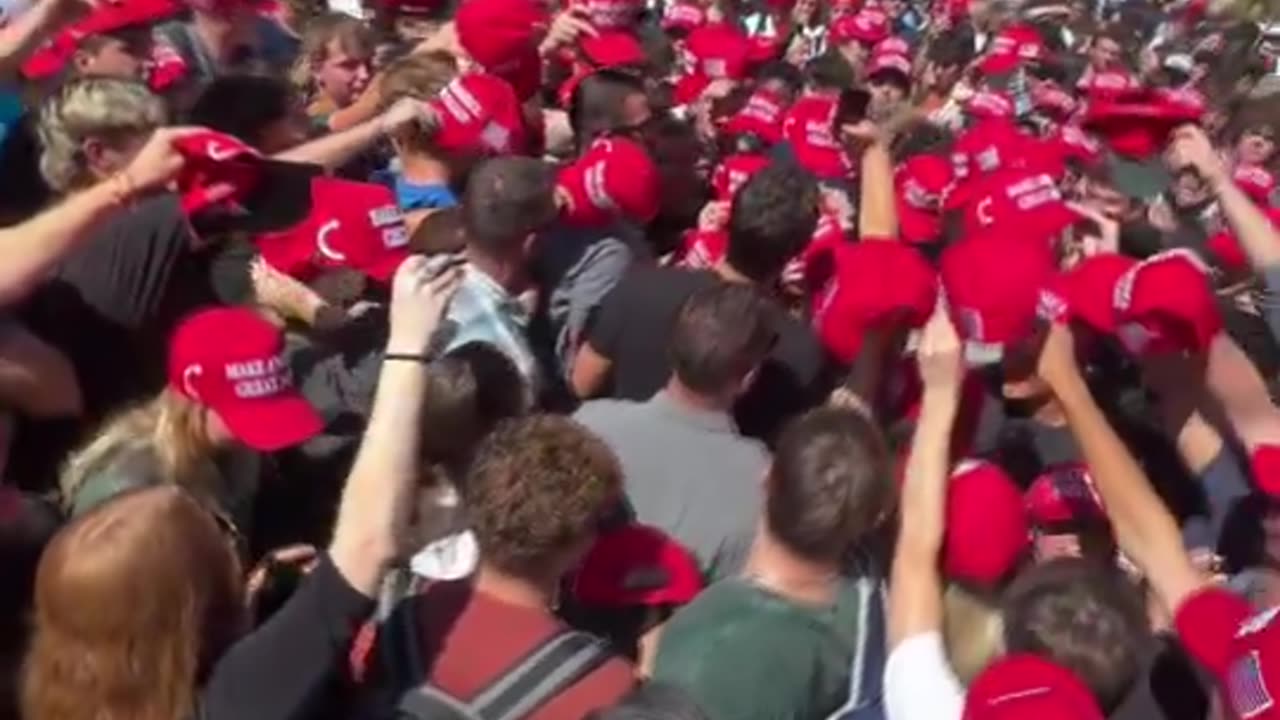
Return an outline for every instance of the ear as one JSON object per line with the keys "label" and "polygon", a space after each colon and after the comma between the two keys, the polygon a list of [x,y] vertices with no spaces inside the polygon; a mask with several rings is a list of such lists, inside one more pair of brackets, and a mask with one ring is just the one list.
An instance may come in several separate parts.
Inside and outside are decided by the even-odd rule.
{"label": "ear", "polygon": [[73,55],[72,62],[73,66],[78,74],[83,74],[88,71],[92,63],[93,59],[91,55],[83,50],[77,49]]}
{"label": "ear", "polygon": [[92,169],[100,168],[107,164],[107,159],[110,149],[105,142],[98,138],[90,137],[82,143],[81,150],[84,155],[88,166]]}

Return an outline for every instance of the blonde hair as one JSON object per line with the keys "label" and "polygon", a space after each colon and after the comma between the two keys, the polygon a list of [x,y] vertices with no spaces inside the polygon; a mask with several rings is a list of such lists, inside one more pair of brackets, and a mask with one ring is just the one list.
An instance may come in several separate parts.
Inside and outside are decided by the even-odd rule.
{"label": "blonde hair", "polygon": [[960,682],[966,686],[993,660],[1004,653],[1003,621],[999,608],[992,602],[972,593],[953,583],[946,589],[943,599],[943,632],[948,659]]}
{"label": "blonde hair", "polygon": [[92,180],[82,148],[84,142],[92,137],[115,142],[144,135],[167,122],[167,113],[163,101],[142,84],[131,80],[101,77],[84,77],[70,80],[44,102],[39,114],[38,132],[42,149],[39,163],[41,175],[53,189],[64,192],[83,186]]}
{"label": "blonde hair", "polygon": [[[435,97],[458,75],[458,64],[454,57],[443,51],[435,51],[429,53],[410,55],[392,62],[384,71],[380,87],[381,105],[384,110],[402,98],[411,98],[425,101]],[[412,151],[425,152],[431,148],[429,137],[417,124],[408,124],[393,133],[392,139],[400,146]]]}
{"label": "blonde hair", "polygon": [[202,505],[177,487],[160,487],[128,492],[83,515],[59,531],[41,556],[36,577],[32,643],[24,664],[21,691],[22,717],[63,720],[170,720],[192,716],[198,689],[216,661],[247,627],[241,569],[234,551]]}
{"label": "blonde hair", "polygon": [[134,449],[150,449],[158,463],[158,476],[164,484],[178,485],[207,501],[217,482],[218,472],[211,459],[213,448],[205,428],[205,408],[170,389],[166,389],[150,402],[121,414],[108,422],[93,440],[71,455],[60,476],[60,488],[64,502],[68,506],[87,478],[100,471],[115,458]]}
{"label": "blonde hair", "polygon": [[315,66],[327,59],[331,43],[336,40],[344,51],[352,55],[372,58],[376,43],[372,30],[361,21],[340,12],[330,12],[310,19],[302,33],[300,50],[290,72],[290,79],[296,91],[304,98],[310,100],[315,90],[312,76]]}

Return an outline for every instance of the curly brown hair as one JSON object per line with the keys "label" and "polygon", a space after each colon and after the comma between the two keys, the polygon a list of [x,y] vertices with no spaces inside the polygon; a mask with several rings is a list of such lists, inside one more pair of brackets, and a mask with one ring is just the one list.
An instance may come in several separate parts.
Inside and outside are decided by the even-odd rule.
{"label": "curly brown hair", "polygon": [[576,422],[562,416],[536,415],[502,422],[477,449],[462,494],[485,562],[497,570],[522,578],[539,580],[564,572],[569,550],[582,546],[594,535],[599,520],[620,498],[622,474],[618,461],[605,443]]}

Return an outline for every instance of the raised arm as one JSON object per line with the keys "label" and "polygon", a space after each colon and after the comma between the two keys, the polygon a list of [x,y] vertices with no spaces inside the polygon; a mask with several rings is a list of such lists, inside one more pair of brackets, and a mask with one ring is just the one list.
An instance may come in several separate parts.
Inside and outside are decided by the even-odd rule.
{"label": "raised arm", "polygon": [[62,25],[72,19],[78,9],[82,9],[83,4],[77,0],[41,0],[0,30],[0,77],[11,80],[31,52]]}
{"label": "raised arm", "polygon": [[944,538],[946,497],[949,472],[949,444],[965,370],[958,337],[945,312],[936,311],[923,330],[917,356],[924,389],[921,414],[914,434],[902,489],[899,531],[891,571],[889,598],[889,644],[891,649],[912,636],[942,629],[942,583],[938,569],[938,556]]}
{"label": "raised arm", "polygon": [[852,149],[861,148],[861,163],[858,215],[858,238],[896,239],[898,231],[897,213],[893,177],[893,162],[890,154],[888,133],[867,121],[854,126],[845,127],[842,131],[846,141]]}
{"label": "raised arm", "polygon": [[431,122],[423,102],[407,98],[397,102],[381,114],[342,130],[335,131],[273,156],[273,159],[291,162],[319,165],[329,170],[334,170],[346,164],[374,145],[379,140],[400,126],[410,122]]}
{"label": "raised arm", "polygon": [[1110,425],[1085,384],[1075,360],[1073,340],[1069,328],[1055,323],[1047,334],[1039,362],[1039,374],[1054,392],[1062,406],[1070,427],[1100,493],[1120,548],[1149,581],[1164,605],[1171,612],[1176,612],[1184,599],[1205,583],[1183,548],[1179,527],[1174,518],[1154,491],[1144,472]]}
{"label": "raised arm", "polygon": [[433,275],[424,256],[413,256],[402,265],[394,280],[389,340],[368,426],[344,490],[329,552],[335,566],[350,586],[369,597],[375,594],[384,570],[394,557],[398,539],[408,523],[413,491],[418,477],[421,424],[425,396],[428,344],[461,278],[461,267],[455,264]]}
{"label": "raised arm", "polygon": [[121,211],[132,200],[142,194],[160,188],[175,176],[182,167],[183,159],[172,147],[173,140],[194,130],[187,128],[164,128],[156,131],[134,159],[125,169],[107,179],[76,193],[21,224],[0,229],[0,253],[5,259],[0,265],[0,305],[7,305],[23,297],[48,276],[57,263],[92,235],[92,230],[113,213]]}

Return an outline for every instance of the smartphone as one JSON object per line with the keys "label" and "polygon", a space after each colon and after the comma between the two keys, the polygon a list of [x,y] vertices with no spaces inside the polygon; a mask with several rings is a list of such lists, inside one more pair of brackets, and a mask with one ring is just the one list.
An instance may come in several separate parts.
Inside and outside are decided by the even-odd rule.
{"label": "smartphone", "polygon": [[862,89],[848,88],[841,92],[835,118],[835,127],[846,125],[855,124],[866,119],[870,96],[869,92]]}

